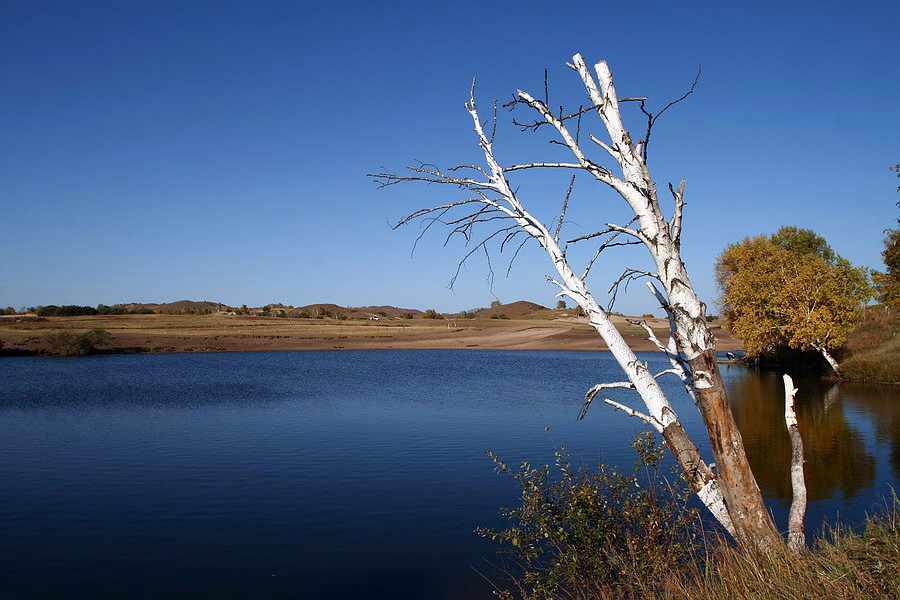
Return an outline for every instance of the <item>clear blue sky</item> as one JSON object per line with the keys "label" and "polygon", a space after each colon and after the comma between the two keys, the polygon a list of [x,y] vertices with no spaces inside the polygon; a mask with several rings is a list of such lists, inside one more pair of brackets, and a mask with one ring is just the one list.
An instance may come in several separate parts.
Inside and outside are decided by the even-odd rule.
{"label": "clear blue sky", "polygon": [[[435,186],[377,189],[365,174],[427,160],[445,166],[478,158],[464,104],[474,75],[482,108],[522,87],[542,95],[544,68],[550,68],[551,102],[576,106],[585,99],[565,61],[579,51],[590,61],[608,59],[621,96],[648,96],[656,107],[683,93],[701,63],[704,71],[696,93],[662,119],[654,131],[650,165],[658,184],[688,179],[684,251],[694,283],[709,304],[717,294],[711,277],[715,256],[730,242],[790,225],[812,228],[853,263],[879,269],[884,228],[894,224],[897,179],[887,168],[900,160],[899,2],[651,3],[633,8],[622,2],[374,2],[84,1],[1,0],[0,5],[0,233],[5,253],[0,263],[0,306],[213,300],[235,305],[334,303],[354,306],[382,304],[453,311],[487,305],[493,298],[484,259],[473,258],[451,292],[446,286],[466,246],[435,231],[410,256],[418,225],[392,232],[388,224],[414,208],[457,196]],[[525,299],[552,306],[556,290],[543,280],[552,267],[536,247],[524,249],[507,278],[508,253],[494,255],[493,294],[504,302]],[[568,231],[576,235],[623,216],[621,201],[586,180],[579,183]],[[541,139],[509,127],[500,130],[496,149],[501,160],[541,159],[559,152]],[[565,183],[539,178],[520,182],[534,213],[553,220]],[[591,283],[600,298],[623,266],[643,266],[643,255],[621,251],[596,268]],[[639,285],[616,305],[623,312],[653,312],[655,305]],[[632,132],[641,132],[640,114],[629,114]]]}

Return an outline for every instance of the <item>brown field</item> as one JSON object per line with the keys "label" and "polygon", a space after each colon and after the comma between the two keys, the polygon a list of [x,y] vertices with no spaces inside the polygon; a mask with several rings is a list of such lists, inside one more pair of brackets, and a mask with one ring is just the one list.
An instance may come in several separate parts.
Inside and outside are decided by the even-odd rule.
{"label": "brown field", "polygon": [[[583,317],[576,317],[573,310],[550,310],[523,303],[515,303],[480,312],[477,318],[436,320],[417,318],[384,317],[377,321],[350,319],[283,318],[219,314],[203,315],[177,315],[167,314],[52,317],[36,320],[0,320],[0,339],[7,354],[50,353],[46,337],[51,331],[68,330],[79,333],[97,328],[108,331],[111,337],[110,343],[99,347],[100,352],[187,352],[376,349],[454,349],[605,350],[606,346]],[[655,350],[642,329],[626,322],[624,317],[612,316],[634,349]],[[741,349],[740,343],[720,328],[714,328],[720,350]],[[648,320],[661,339],[667,339],[667,323],[661,319]],[[489,318],[494,313],[507,315],[508,319]]]}

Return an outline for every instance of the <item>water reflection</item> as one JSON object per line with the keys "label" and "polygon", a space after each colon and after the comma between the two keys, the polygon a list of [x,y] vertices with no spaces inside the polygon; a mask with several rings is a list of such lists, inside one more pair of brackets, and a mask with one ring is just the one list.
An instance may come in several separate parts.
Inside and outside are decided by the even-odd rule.
{"label": "water reflection", "polygon": [[870,416],[875,428],[875,437],[878,442],[890,446],[889,461],[892,468],[894,478],[900,479],[900,389],[893,385],[885,385],[854,383],[846,383],[840,385],[841,394],[845,403],[855,408],[860,412]]}
{"label": "water reflection", "polygon": [[[845,499],[853,498],[873,485],[876,475],[876,458],[866,444],[858,423],[848,420],[847,404],[853,402],[865,404],[865,411],[876,411],[875,405],[880,405],[893,426],[893,453],[896,457],[898,447],[896,405],[888,406],[887,398],[872,402],[878,395],[856,393],[852,396],[845,387],[815,378],[795,377],[795,385],[799,390],[796,400],[798,423],[803,439],[806,463],[805,470],[808,496],[810,501],[832,498],[839,491]],[[791,448],[784,422],[783,409],[783,385],[780,373],[731,367],[729,382],[734,413],[743,437],[754,473],[765,496],[789,502],[792,496],[789,475]]]}

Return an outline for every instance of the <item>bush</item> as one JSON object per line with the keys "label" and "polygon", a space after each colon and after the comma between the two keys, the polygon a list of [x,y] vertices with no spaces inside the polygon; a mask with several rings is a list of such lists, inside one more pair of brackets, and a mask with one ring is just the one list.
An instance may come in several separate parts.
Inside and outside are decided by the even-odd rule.
{"label": "bush", "polygon": [[405,319],[413,319],[415,315],[413,313],[407,312],[402,314],[402,318]]}
{"label": "bush", "polygon": [[427,309],[424,314],[422,318],[429,319],[444,319],[443,315],[439,313],[434,309]]}
{"label": "bush", "polygon": [[489,318],[494,319],[502,319],[509,320],[509,317],[504,314],[494,314]]}
{"label": "bush", "polygon": [[97,309],[89,306],[63,305],[64,306],[49,305],[36,308],[36,314],[41,317],[56,316],[75,316],[94,315],[98,314]]}
{"label": "bush", "polygon": [[110,336],[107,331],[100,329],[93,329],[93,330],[79,334],[69,331],[57,331],[48,334],[46,338],[53,352],[65,356],[81,356],[88,355],[96,351],[95,345],[107,344],[110,340]]}
{"label": "bush", "polygon": [[[501,510],[501,514],[513,522],[512,527],[500,531],[484,528],[476,529],[477,534],[508,545],[522,571],[513,581],[514,590],[523,598],[531,599],[608,597],[611,589],[628,594],[652,592],[647,586],[660,585],[672,570],[677,570],[693,559],[703,540],[697,533],[698,518],[696,511],[685,506],[690,493],[683,481],[672,485],[659,474],[664,451],[651,432],[637,435],[633,445],[640,458],[633,473],[625,474],[602,464],[596,470],[572,466],[565,450],[555,453],[555,469],[547,465],[536,467],[524,462],[516,472],[489,451],[497,471],[514,477],[521,490],[521,504],[517,508]],[[513,598],[512,590],[498,593],[502,598]]]}

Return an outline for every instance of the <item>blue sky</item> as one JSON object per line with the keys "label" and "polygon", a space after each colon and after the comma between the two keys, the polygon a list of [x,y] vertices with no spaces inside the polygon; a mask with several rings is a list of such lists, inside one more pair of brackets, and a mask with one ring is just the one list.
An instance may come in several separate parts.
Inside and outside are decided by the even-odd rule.
{"label": "blue sky", "polygon": [[[411,253],[419,225],[392,231],[389,224],[415,208],[460,197],[436,186],[378,188],[365,174],[426,161],[446,166],[479,159],[464,105],[474,75],[482,108],[520,88],[543,94],[543,69],[549,69],[552,103],[575,107],[585,98],[566,62],[574,52],[609,61],[621,96],[648,96],[657,108],[685,91],[701,63],[704,72],[695,94],[669,112],[655,127],[649,164],[659,186],[687,178],[684,254],[695,286],[710,305],[717,297],[711,274],[716,255],[730,242],[790,225],[812,228],[854,264],[881,268],[882,230],[894,224],[897,179],[887,168],[900,160],[900,83],[896,75],[900,2],[648,3],[631,9],[613,2],[187,2],[2,0],[0,11],[0,232],[5,254],[0,264],[0,306],[211,300],[237,305],[333,303],[356,306],[384,304],[451,311],[522,299],[553,305],[555,289],[543,279],[552,267],[536,245],[526,246],[506,276],[510,253],[492,253],[493,285],[483,257],[470,260],[452,291],[446,286],[467,247],[432,230]],[[577,235],[624,217],[622,201],[586,178],[578,182],[566,232]],[[507,126],[512,115],[502,110],[496,150],[503,162],[560,156],[545,138]],[[535,214],[553,221],[567,182],[539,175],[521,179],[522,196]],[[623,268],[645,266],[643,254],[622,249],[594,268],[590,284],[600,299]],[[642,285],[632,287],[615,308],[630,313],[658,312]],[[633,134],[643,130],[640,114],[625,113]]]}

